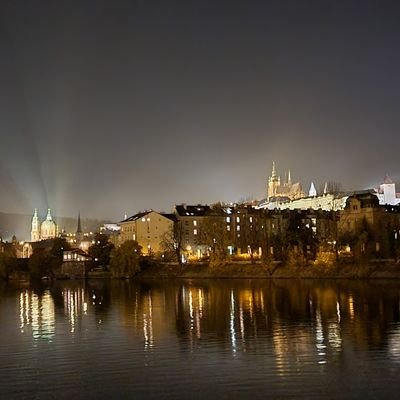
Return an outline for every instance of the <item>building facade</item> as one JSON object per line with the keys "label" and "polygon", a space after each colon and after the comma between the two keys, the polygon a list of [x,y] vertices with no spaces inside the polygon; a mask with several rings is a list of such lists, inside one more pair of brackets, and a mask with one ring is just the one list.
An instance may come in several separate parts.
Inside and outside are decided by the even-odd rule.
{"label": "building facade", "polygon": [[145,255],[161,255],[164,251],[164,247],[163,243],[167,235],[171,234],[174,228],[175,216],[174,214],[161,213],[152,210],[136,214],[120,222],[120,228],[119,245],[128,240],[135,240],[142,248],[142,253]]}
{"label": "building facade", "polygon": [[51,213],[51,209],[49,207],[46,218],[41,224],[38,216],[37,209],[34,210],[34,214],[32,218],[31,231],[31,242],[35,242],[43,240],[53,239],[58,236],[58,227],[52,217]]}
{"label": "building facade", "polygon": [[205,220],[211,213],[211,208],[207,205],[189,205],[184,204],[180,205],[176,205],[174,212],[176,216],[177,224],[176,231],[180,238],[182,252],[185,259],[200,259],[208,255],[208,247],[204,242],[202,238],[202,225]]}
{"label": "building facade", "polygon": [[284,181],[281,181],[281,177],[277,173],[274,161],[272,167],[272,172],[268,179],[267,190],[267,196],[266,198],[268,202],[275,201],[295,200],[304,197],[305,195],[302,189],[300,182],[293,183],[291,176],[291,171],[289,170],[285,177]]}

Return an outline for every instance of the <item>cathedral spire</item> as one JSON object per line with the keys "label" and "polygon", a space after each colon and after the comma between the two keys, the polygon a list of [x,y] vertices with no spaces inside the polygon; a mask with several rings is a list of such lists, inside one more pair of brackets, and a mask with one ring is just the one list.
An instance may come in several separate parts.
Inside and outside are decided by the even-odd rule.
{"label": "cathedral spire", "polygon": [[289,168],[288,173],[288,175],[287,182],[289,186],[292,185],[291,176],[291,172]]}
{"label": "cathedral spire", "polygon": [[81,224],[80,211],[78,214],[78,219],[77,230],[76,232],[77,234],[82,233]]}
{"label": "cathedral spire", "polygon": [[51,221],[52,219],[51,213],[51,209],[49,208],[48,207],[48,211],[47,215],[46,220]]}
{"label": "cathedral spire", "polygon": [[272,171],[271,178],[276,178],[277,176],[275,164],[275,161],[273,161],[272,166]]}
{"label": "cathedral spire", "polygon": [[81,222],[80,213],[79,211],[78,216],[77,229],[75,237],[76,237],[76,241],[77,241],[79,245],[83,238],[82,228],[81,227]]}
{"label": "cathedral spire", "polygon": [[310,186],[309,193],[309,197],[313,197],[317,196],[317,192],[315,186],[313,182],[312,181]]}

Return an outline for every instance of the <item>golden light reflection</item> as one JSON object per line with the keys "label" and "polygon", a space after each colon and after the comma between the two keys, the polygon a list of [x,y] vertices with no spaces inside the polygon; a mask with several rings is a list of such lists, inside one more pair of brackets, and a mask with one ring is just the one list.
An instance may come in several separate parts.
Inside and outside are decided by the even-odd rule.
{"label": "golden light reflection", "polygon": [[205,299],[204,292],[203,288],[197,288],[190,286],[188,288],[182,287],[182,301],[184,310],[187,310],[189,329],[189,335],[192,345],[193,338],[201,339],[202,330],[202,321],[204,317],[204,309]]}
{"label": "golden light reflection", "polygon": [[148,297],[147,306],[147,310],[144,310],[143,315],[143,327],[144,341],[144,345],[145,349],[150,349],[152,348],[154,343],[153,332],[153,310],[151,294],[149,294]]}
{"label": "golden light reflection", "polygon": [[352,295],[350,293],[348,301],[349,311],[350,318],[353,320],[354,318],[354,303]]}
{"label": "golden light reflection", "polygon": [[230,330],[230,334],[232,350],[233,353],[236,353],[237,349],[236,342],[235,319],[235,302],[234,297],[233,290],[231,290],[230,307],[230,320],[229,324]]}
{"label": "golden light reflection", "polygon": [[389,337],[388,344],[388,351],[391,358],[393,360],[397,363],[400,363],[400,324],[397,324],[397,326]]}
{"label": "golden light reflection", "polygon": [[319,308],[318,308],[316,312],[316,345],[318,357],[319,357],[318,364],[324,364],[327,362],[326,359],[326,348],[325,341],[322,324],[321,312]]}
{"label": "golden light reflection", "polygon": [[25,333],[29,328],[31,331],[34,339],[40,339],[51,340],[55,334],[55,309],[53,300],[49,290],[46,290],[41,297],[30,291],[27,290],[20,293],[19,305],[20,325],[20,332]]}
{"label": "golden light reflection", "polygon": [[69,321],[70,327],[70,332],[74,333],[76,329],[78,320],[82,313],[87,316],[88,303],[85,299],[85,292],[84,288],[74,289],[70,289],[68,288],[63,290],[62,294],[64,302],[64,309]]}

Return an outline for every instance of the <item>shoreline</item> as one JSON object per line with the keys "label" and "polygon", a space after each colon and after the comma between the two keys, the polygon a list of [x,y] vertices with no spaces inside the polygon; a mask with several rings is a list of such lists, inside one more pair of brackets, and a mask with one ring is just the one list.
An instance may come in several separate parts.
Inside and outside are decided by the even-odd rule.
{"label": "shoreline", "polygon": [[187,264],[181,268],[179,265],[171,264],[155,264],[136,275],[134,279],[244,279],[400,279],[400,264],[380,265],[357,265],[353,264],[337,265],[331,267],[311,266],[313,265],[299,267],[277,266],[270,267],[260,264],[228,264],[223,266],[211,267],[204,265]]}

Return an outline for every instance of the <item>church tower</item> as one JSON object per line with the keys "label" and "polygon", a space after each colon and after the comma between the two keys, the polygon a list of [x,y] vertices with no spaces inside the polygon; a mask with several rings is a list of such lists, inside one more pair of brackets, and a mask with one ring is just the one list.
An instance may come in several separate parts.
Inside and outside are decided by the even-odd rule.
{"label": "church tower", "polygon": [[34,214],[32,219],[31,238],[31,242],[35,242],[40,241],[41,237],[40,232],[39,219],[37,214],[37,210],[35,207]]}
{"label": "church tower", "polygon": [[78,221],[76,235],[76,240],[79,245],[82,240],[83,238],[83,231],[82,233],[81,223],[80,212],[78,215]]}
{"label": "church tower", "polygon": [[269,200],[274,197],[276,197],[278,189],[280,186],[280,178],[277,174],[275,166],[275,161],[273,161],[272,168],[272,173],[268,180],[267,196],[267,200]]}
{"label": "church tower", "polygon": [[383,194],[383,203],[393,205],[397,204],[396,194],[396,190],[395,185],[389,175],[385,175],[384,182],[381,186],[381,190]]}

